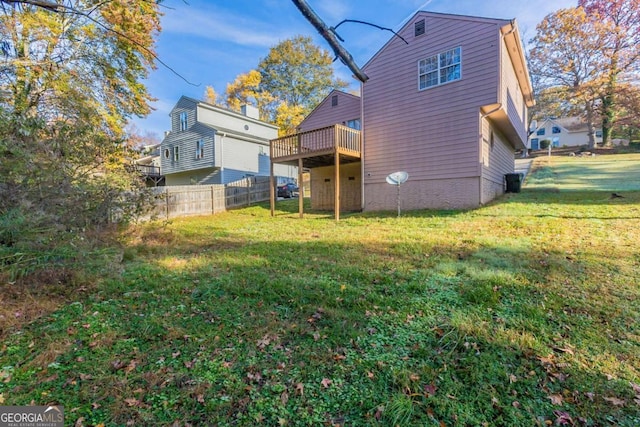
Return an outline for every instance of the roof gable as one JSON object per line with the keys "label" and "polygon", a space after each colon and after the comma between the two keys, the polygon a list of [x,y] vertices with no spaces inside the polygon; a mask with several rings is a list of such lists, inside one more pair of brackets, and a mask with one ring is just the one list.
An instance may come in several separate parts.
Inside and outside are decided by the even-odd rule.
{"label": "roof gable", "polygon": [[[413,30],[415,24],[423,18],[437,19],[442,20],[448,20],[452,22],[461,21],[481,23],[485,23],[499,27],[509,24],[510,20],[461,15],[449,14],[425,11],[418,11],[409,19],[397,33],[399,35],[410,45],[411,41],[414,37]],[[403,41],[398,36],[393,35],[365,64],[362,68],[364,69],[378,56],[388,49],[397,40]]]}

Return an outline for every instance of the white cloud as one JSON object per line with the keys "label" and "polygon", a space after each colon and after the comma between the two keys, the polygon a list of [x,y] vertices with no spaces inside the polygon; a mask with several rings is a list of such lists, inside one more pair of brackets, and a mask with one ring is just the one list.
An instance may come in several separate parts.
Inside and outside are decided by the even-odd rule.
{"label": "white cloud", "polygon": [[271,23],[266,23],[259,19],[253,19],[245,15],[236,14],[218,9],[208,9],[186,7],[167,12],[162,20],[163,33],[173,36],[179,35],[195,37],[201,40],[222,41],[244,46],[265,47],[270,47],[276,44],[281,40],[290,36],[290,31],[286,29],[275,29]]}

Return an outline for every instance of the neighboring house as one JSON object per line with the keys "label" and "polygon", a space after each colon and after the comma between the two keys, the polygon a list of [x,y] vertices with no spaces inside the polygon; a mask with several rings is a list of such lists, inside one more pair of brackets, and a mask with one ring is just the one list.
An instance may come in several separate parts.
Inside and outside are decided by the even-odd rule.
{"label": "neighboring house", "polygon": [[136,168],[145,180],[148,186],[160,186],[164,185],[165,181],[164,177],[161,172],[160,144],[154,144],[156,145],[145,146],[142,151],[142,156],[134,161]]}
{"label": "neighboring house", "polygon": [[[278,127],[259,120],[257,108],[248,105],[242,107],[242,114],[201,101],[182,96],[170,114],[172,126],[162,142],[160,149],[161,170],[166,180],[166,185],[225,184],[250,176],[270,176],[269,150],[269,140],[277,137]],[[274,174],[286,180],[294,179],[297,175],[297,168],[285,165],[275,165]]]}
{"label": "neighboring house", "polygon": [[[537,150],[542,148],[541,141],[548,140],[552,147],[565,147],[589,145],[589,133],[587,124],[581,117],[568,117],[566,118],[548,118],[542,121],[529,137],[529,148],[532,150]],[[595,140],[596,144],[602,143],[602,130],[599,128],[595,130]]]}
{"label": "neighboring house", "polygon": [[[402,185],[401,204],[403,209],[473,208],[488,202],[505,192],[505,174],[514,173],[514,151],[526,148],[528,127],[527,118],[528,108],[534,104],[532,88],[516,21],[444,14],[421,11],[417,13],[389,40],[362,69],[369,78],[362,86],[361,114],[363,135],[361,143],[353,144],[353,136],[349,134],[345,143],[342,126],[335,126],[335,132],[326,132],[334,142],[334,156],[329,155],[324,145],[315,153],[312,146],[305,147],[303,142],[315,140],[311,126],[345,122],[352,119],[353,110],[337,117],[330,115],[333,93],[301,123],[302,136],[272,140],[272,162],[298,162],[311,169],[312,207],[316,196],[344,210],[354,208],[350,194],[346,206],[342,203],[346,197],[342,188],[352,183],[359,191],[359,208],[366,210],[394,210],[397,206],[397,188],[385,182],[387,175],[399,171],[407,171],[410,179]],[[286,153],[285,146],[298,143],[299,151]]]}

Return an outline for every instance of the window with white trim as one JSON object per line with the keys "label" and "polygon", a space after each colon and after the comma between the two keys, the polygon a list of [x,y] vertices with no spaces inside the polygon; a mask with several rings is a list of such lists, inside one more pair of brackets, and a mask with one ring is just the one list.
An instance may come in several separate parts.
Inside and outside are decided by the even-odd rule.
{"label": "window with white trim", "polygon": [[173,147],[173,160],[176,162],[180,161],[179,160],[179,148],[180,147],[177,146]]}
{"label": "window with white trim", "polygon": [[461,46],[429,57],[419,61],[418,65],[419,71],[419,90],[425,89],[461,79]]}
{"label": "window with white trim", "polygon": [[180,130],[183,131],[187,129],[187,112],[183,112],[185,111],[181,112],[179,117],[180,121]]}
{"label": "window with white trim", "polygon": [[196,159],[202,159],[204,156],[204,140],[201,139],[196,141]]}

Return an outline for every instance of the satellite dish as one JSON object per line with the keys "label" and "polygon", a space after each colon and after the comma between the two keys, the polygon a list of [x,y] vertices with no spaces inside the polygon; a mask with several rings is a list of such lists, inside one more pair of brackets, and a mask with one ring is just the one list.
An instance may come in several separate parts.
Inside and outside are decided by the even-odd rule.
{"label": "satellite dish", "polygon": [[403,171],[399,171],[388,175],[386,178],[386,182],[392,185],[399,185],[407,181],[408,179],[408,173]]}
{"label": "satellite dish", "polygon": [[408,173],[403,171],[399,171],[388,175],[386,178],[386,182],[392,185],[397,185],[397,214],[400,218],[400,185],[404,183],[408,180]]}

